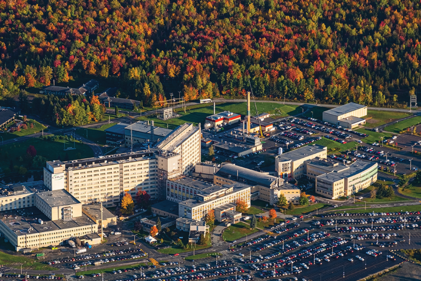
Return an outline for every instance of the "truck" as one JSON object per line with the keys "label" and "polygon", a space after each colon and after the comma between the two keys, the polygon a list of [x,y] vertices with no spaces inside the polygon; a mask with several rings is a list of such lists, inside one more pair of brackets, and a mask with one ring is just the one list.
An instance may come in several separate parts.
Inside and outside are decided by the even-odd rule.
{"label": "truck", "polygon": [[87,251],[87,249],[85,248],[79,248],[76,252],[76,254],[80,254],[88,252]]}
{"label": "truck", "polygon": [[100,261],[95,261],[94,264],[94,266],[98,266],[102,264],[104,262]]}
{"label": "truck", "polygon": [[75,242],[72,240],[68,240],[68,243],[70,247],[75,248],[76,246]]}

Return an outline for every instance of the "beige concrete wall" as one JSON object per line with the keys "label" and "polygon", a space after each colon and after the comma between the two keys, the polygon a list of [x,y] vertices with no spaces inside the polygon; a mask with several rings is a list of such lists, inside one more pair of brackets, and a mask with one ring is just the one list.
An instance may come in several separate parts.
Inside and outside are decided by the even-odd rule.
{"label": "beige concrete wall", "polygon": [[25,194],[20,194],[8,196],[0,196],[0,211],[3,211],[17,209],[30,207],[34,206],[34,197],[33,193],[23,193]]}

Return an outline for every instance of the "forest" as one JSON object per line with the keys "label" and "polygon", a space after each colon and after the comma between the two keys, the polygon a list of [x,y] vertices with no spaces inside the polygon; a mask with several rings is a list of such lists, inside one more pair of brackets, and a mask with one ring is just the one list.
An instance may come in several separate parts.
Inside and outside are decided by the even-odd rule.
{"label": "forest", "polygon": [[244,96],[251,87],[256,98],[295,100],[326,103],[345,103],[350,101],[377,106],[402,106],[407,103],[410,93],[416,93],[421,81],[418,56],[421,56],[421,33],[418,25],[421,19],[421,5],[419,0],[265,0],[68,0],[0,0],[0,103],[17,96],[22,89],[38,89],[52,84],[52,79],[61,84],[89,76],[110,80],[120,89],[117,95],[142,101],[144,106],[150,106],[156,101],[179,95],[188,101],[200,98]]}

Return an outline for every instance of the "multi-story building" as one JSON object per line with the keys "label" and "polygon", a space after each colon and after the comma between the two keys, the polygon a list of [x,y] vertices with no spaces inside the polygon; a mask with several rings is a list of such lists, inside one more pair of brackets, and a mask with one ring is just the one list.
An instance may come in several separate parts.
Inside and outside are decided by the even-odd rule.
{"label": "multi-story building", "polygon": [[[15,247],[16,251],[26,248],[38,248],[57,245],[66,240],[73,237],[81,237],[87,235],[96,238],[98,237],[98,224],[94,221],[82,211],[82,204],[64,189],[52,191],[39,190],[34,191],[23,185],[16,185],[12,187],[11,192],[0,197],[2,204],[2,211],[0,211],[0,234],[6,239]],[[14,204],[19,201],[21,204]]]}
{"label": "multi-story building", "polygon": [[[180,202],[179,203],[179,216],[182,217],[194,220],[203,220],[210,210],[215,210],[219,207],[235,203],[240,200],[246,203],[249,208],[250,206],[250,186],[242,184],[236,183],[235,184],[225,185],[219,188],[221,189],[215,192],[220,195],[217,196],[215,193],[203,194],[197,194],[194,199],[190,199]],[[223,194],[219,193],[223,190]]]}
{"label": "multi-story building", "polygon": [[164,152],[174,153],[180,155],[181,165],[181,170],[183,174],[187,174],[193,169],[196,164],[201,162],[201,133],[200,124],[196,127],[189,123],[185,123],[177,128],[160,141],[156,146],[157,149]]}
{"label": "multi-story building", "polygon": [[145,191],[154,199],[165,198],[165,187],[166,179],[189,173],[200,160],[200,128],[187,123],[180,126],[158,143],[156,147],[148,150],[67,161],[56,160],[47,162],[44,171],[44,184],[51,190],[65,189],[83,203],[91,203],[100,201],[105,202],[104,206],[112,206],[119,202],[122,195],[126,192],[135,196],[139,190]]}
{"label": "multi-story building", "polygon": [[258,199],[267,202],[272,205],[278,202],[280,194],[284,194],[289,202],[298,203],[300,191],[296,186],[287,183],[282,179],[268,174],[262,173],[232,164],[227,164],[222,166],[214,176],[214,183],[219,185],[238,182],[251,185],[251,195],[253,199]]}
{"label": "multi-story building", "polygon": [[353,128],[359,125],[362,125],[366,123],[367,120],[360,118],[367,115],[367,106],[354,103],[351,102],[345,105],[334,108],[323,112],[323,120],[332,124],[339,125],[348,128]]}
{"label": "multi-story building", "polygon": [[315,192],[331,199],[336,199],[341,197],[350,196],[370,186],[377,180],[378,164],[374,162],[369,162],[357,161],[348,166],[342,164],[334,163],[334,164],[324,161],[317,160],[306,163],[307,167],[307,174],[309,178],[315,181]]}
{"label": "multi-story building", "polygon": [[154,200],[158,195],[157,186],[158,160],[154,153],[150,151],[141,151],[141,152],[118,154],[68,161],[48,161],[44,170],[44,184],[51,190],[65,189],[69,192],[84,204],[100,201],[105,202],[104,206],[112,206],[116,204],[120,201],[120,197],[124,192],[128,192],[134,197],[139,190],[145,190]]}
{"label": "multi-story building", "polygon": [[275,157],[275,169],[280,177],[286,180],[295,179],[302,177],[306,175],[305,167],[305,161],[317,158],[322,159],[327,159],[327,147],[322,146],[318,145],[309,145],[304,147],[279,155]]}
{"label": "multi-story building", "polygon": [[225,194],[225,189],[220,185],[213,184],[208,182],[190,177],[180,177],[167,180],[166,193],[166,199],[170,201],[179,203],[186,200],[195,198],[197,194],[203,196],[205,201],[207,201],[211,198],[221,196]]}

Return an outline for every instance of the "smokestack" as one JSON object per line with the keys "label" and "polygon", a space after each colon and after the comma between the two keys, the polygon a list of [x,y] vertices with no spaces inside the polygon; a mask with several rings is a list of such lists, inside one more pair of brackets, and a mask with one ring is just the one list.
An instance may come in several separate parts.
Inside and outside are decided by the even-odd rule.
{"label": "smokestack", "polygon": [[152,119],[151,124],[151,140],[153,143],[154,139],[154,122]]}
{"label": "smokestack", "polygon": [[250,92],[247,92],[247,133],[249,136],[250,132]]}

